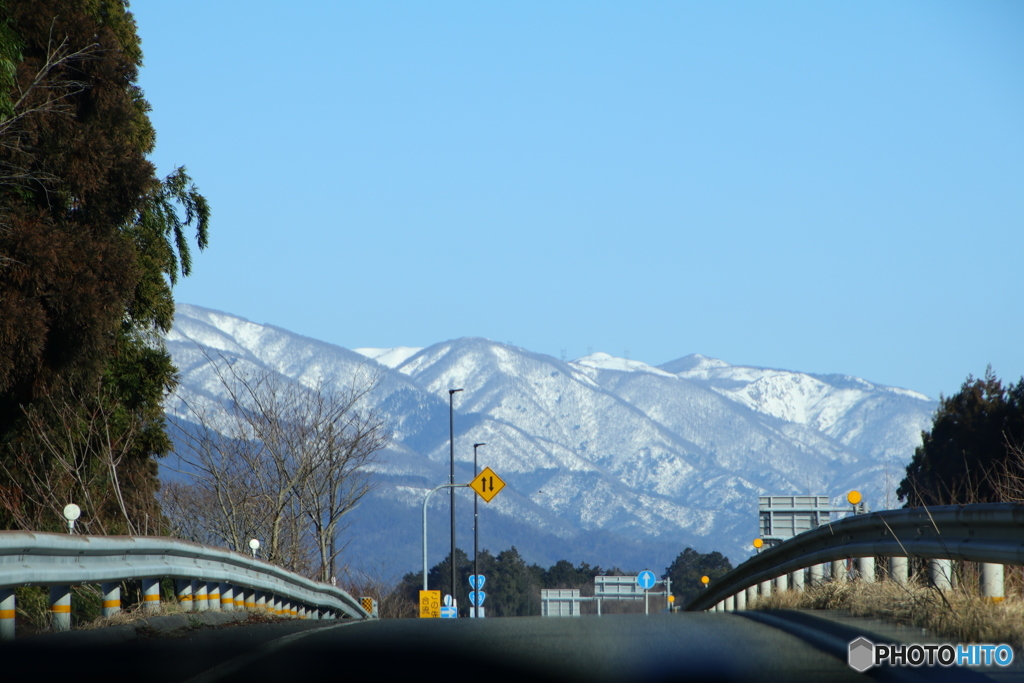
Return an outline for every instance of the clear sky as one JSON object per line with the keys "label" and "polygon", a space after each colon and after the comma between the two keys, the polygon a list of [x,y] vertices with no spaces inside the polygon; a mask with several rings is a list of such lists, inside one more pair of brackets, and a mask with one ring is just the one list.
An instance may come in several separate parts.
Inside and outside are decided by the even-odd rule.
{"label": "clear sky", "polygon": [[990,362],[998,376],[1016,381],[1024,372],[1024,4],[1020,2],[408,2],[133,0],[146,60],[141,78],[159,140],[153,159],[162,175],[184,163],[212,205],[211,241],[175,297],[348,347],[423,346],[461,336],[480,336],[571,359],[593,350],[658,364],[695,352],[742,364],[857,376],[934,395],[954,393],[969,373],[979,376]]}

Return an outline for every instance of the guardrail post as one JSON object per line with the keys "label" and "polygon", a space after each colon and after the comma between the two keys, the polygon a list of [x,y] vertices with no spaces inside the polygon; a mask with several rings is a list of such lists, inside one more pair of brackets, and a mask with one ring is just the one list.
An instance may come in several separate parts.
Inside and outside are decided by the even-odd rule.
{"label": "guardrail post", "polygon": [[257,608],[257,601],[259,592],[251,588],[245,588],[244,593],[244,606],[246,610],[255,611]]}
{"label": "guardrail post", "polygon": [[771,595],[772,591],[772,584],[771,580],[766,580],[759,583],[759,595],[762,597],[767,597]]}
{"label": "guardrail post", "polygon": [[220,603],[222,611],[234,611],[235,607],[233,587],[230,583],[222,582],[219,589],[220,595]]}
{"label": "guardrail post", "polygon": [[16,633],[16,599],[14,589],[0,589],[0,641],[14,640]]}
{"label": "guardrail post", "polygon": [[160,578],[142,578],[141,583],[143,597],[144,611],[160,611]]}
{"label": "guardrail post", "polygon": [[735,609],[738,611],[742,611],[746,609],[746,590],[741,590],[735,594],[734,599]]}
{"label": "guardrail post", "polygon": [[951,561],[948,559],[934,558],[928,561],[930,579],[937,589],[944,591],[951,590],[952,586],[951,575]]}
{"label": "guardrail post", "polygon": [[730,612],[735,610],[735,597],[731,595],[726,597],[724,601],[724,611]]}
{"label": "guardrail post", "polygon": [[259,610],[266,610],[268,602],[266,593],[263,591],[254,591],[254,607]]}
{"label": "guardrail post", "polygon": [[823,581],[825,573],[825,563],[812,565],[809,569],[809,580],[811,585],[814,586],[819,584]]}
{"label": "guardrail post", "polygon": [[793,590],[799,592],[804,592],[804,569],[802,568],[790,573],[790,584]]}
{"label": "guardrail post", "polygon": [[909,581],[908,564],[908,558],[897,556],[889,557],[889,575],[892,580],[902,585],[906,585]]}
{"label": "guardrail post", "polygon": [[101,590],[103,594],[102,612],[102,616],[107,617],[111,617],[120,612],[121,608],[120,582],[105,582],[101,584]]}
{"label": "guardrail post", "polygon": [[207,582],[207,593],[208,609],[214,611],[221,611],[220,582]]}
{"label": "guardrail post", "polygon": [[788,574],[783,574],[778,576],[773,579],[774,585],[773,587],[775,591],[782,592],[786,591],[788,588]]}
{"label": "guardrail post", "polygon": [[196,611],[205,611],[208,609],[209,605],[207,589],[207,583],[202,580],[196,580],[192,583],[194,584],[193,593],[193,601]]}
{"label": "guardrail post", "polygon": [[746,599],[746,604],[752,608],[757,600],[757,584],[749,586],[745,589]]}
{"label": "guardrail post", "polygon": [[69,585],[55,585],[50,587],[49,593],[51,626],[54,631],[66,631],[71,629],[71,594]]}
{"label": "guardrail post", "polygon": [[858,575],[861,581],[867,583],[873,583],[875,580],[875,558],[871,556],[869,557],[860,557],[856,560]]}
{"label": "guardrail post", "polygon": [[185,611],[191,611],[193,608],[192,581],[189,579],[176,579],[176,596],[179,603]]}
{"label": "guardrail post", "polygon": [[1004,567],[1002,564],[980,563],[980,585],[981,595],[992,602],[1002,602],[1004,599]]}
{"label": "guardrail post", "polygon": [[832,581],[844,582],[848,579],[845,560],[835,560],[831,562],[831,577]]}

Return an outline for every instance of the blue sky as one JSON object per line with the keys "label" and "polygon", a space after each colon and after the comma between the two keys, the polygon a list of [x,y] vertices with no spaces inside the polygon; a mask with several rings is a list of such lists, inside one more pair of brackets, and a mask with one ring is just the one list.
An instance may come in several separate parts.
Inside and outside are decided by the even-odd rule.
{"label": "blue sky", "polygon": [[596,350],[657,364],[695,352],[742,364],[855,375],[936,395],[954,393],[968,374],[981,375],[989,362],[1000,377],[1017,380],[1024,370],[1024,2],[711,3],[661,2],[311,2],[133,1],[146,59],[141,78],[159,140],[153,159],[162,174],[184,163],[213,206],[211,244],[176,290],[176,299],[229,312],[348,347],[422,346],[461,336],[480,336],[571,359]]}

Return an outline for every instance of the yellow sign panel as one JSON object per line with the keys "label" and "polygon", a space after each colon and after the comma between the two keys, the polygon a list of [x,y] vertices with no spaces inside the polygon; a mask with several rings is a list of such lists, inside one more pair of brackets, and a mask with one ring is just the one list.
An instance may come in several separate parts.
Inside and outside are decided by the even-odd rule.
{"label": "yellow sign panel", "polygon": [[424,591],[419,591],[420,618],[440,618],[441,602],[441,590],[430,590]]}
{"label": "yellow sign panel", "polygon": [[504,488],[505,484],[488,466],[470,483],[470,487],[488,503]]}

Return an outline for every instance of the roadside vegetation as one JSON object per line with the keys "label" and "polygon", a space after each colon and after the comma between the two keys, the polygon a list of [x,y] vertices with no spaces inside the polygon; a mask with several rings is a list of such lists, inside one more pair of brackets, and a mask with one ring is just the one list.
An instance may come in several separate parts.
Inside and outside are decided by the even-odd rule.
{"label": "roadside vegetation", "polygon": [[1021,597],[1022,575],[1019,567],[1006,574],[1006,600],[996,603],[980,596],[977,590],[976,571],[970,562],[961,568],[959,587],[946,591],[940,591],[919,581],[911,581],[906,587],[894,581],[862,582],[823,582],[800,592],[789,590],[758,598],[751,609],[787,609],[836,610],[846,612],[853,616],[881,619],[892,623],[925,629],[928,635],[968,643],[1005,643],[1017,648],[1024,647],[1024,601]]}

